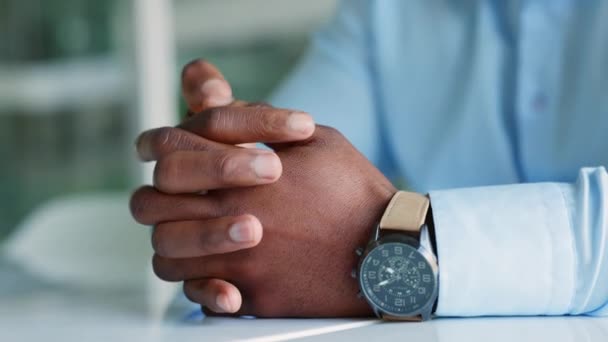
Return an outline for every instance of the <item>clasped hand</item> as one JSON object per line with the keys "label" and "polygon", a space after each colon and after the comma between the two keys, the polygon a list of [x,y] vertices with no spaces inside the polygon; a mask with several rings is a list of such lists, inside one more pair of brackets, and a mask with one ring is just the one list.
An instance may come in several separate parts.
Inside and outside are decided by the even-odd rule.
{"label": "clasped hand", "polygon": [[[158,278],[169,281],[183,281],[186,296],[212,312],[226,314],[245,314],[263,317],[314,317],[367,316],[373,313],[364,300],[357,299],[358,285],[350,276],[350,270],[356,266],[357,259],[353,251],[367,242],[388,201],[396,190],[386,178],[335,129],[315,125],[310,115],[302,112],[233,100],[230,86],[216,68],[204,61],[195,61],[186,66],[182,74],[182,91],[192,115],[176,127],[157,128],[142,133],[136,143],[139,156],[143,161],[156,161],[153,185],[141,187],[133,195],[131,201],[132,214],[139,223],[154,226],[152,245],[154,249],[153,266]],[[239,146],[251,142],[264,142],[271,150]]]}

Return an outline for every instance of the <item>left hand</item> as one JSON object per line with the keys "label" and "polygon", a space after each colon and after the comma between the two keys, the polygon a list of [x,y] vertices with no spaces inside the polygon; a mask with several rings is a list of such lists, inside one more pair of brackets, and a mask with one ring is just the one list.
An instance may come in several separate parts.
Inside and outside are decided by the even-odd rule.
{"label": "left hand", "polygon": [[[233,99],[230,85],[215,66],[203,60],[194,60],[182,69],[182,94],[188,105],[189,114],[183,128],[163,127],[143,132],[139,137],[136,144],[139,157],[143,160],[159,160],[154,171],[163,174],[170,172],[165,166],[175,164],[168,162],[178,151],[197,151],[192,166],[201,183],[186,182],[185,190],[180,187],[180,176],[165,177],[155,180],[155,188],[149,186],[141,187],[132,195],[131,208],[134,218],[142,224],[148,225],[196,219],[199,227],[197,231],[198,252],[207,255],[218,255],[254,247],[260,242],[263,234],[263,226],[255,216],[249,215],[217,217],[207,220],[203,209],[209,206],[199,204],[208,200],[207,196],[185,193],[195,188],[198,192],[221,188],[247,187],[274,182],[280,177],[282,170],[279,158],[273,152],[254,149],[256,144],[241,144],[254,141],[277,142],[290,142],[308,139],[314,133],[315,123],[308,114],[291,110],[273,108],[264,104],[248,103]],[[233,284],[221,278],[207,278],[203,293],[199,291],[199,298],[205,298],[204,306],[207,313],[234,313],[240,308],[242,300],[239,289]],[[163,232],[162,228],[154,230],[151,241],[161,256],[162,252],[156,244]],[[169,202],[162,202],[156,194],[160,191],[176,194],[166,197]],[[182,217],[174,215],[173,206],[178,206],[189,215]],[[188,255],[190,244],[171,247]],[[232,144],[248,145],[252,150],[243,149]],[[181,173],[189,171],[183,168],[175,171]],[[155,206],[163,209],[155,211]],[[168,178],[171,182],[162,182]],[[189,212],[186,207],[193,208]]]}
{"label": "left hand", "polygon": [[[189,299],[199,303],[209,303],[205,289],[211,285],[209,279],[225,279],[238,287],[244,298],[238,314],[248,314],[263,317],[319,317],[370,316],[372,312],[366,301],[357,299],[358,285],[350,276],[350,270],[358,263],[354,250],[367,242],[385,207],[396,190],[386,178],[338,132],[332,128],[318,126],[313,136],[305,141],[271,145],[283,164],[283,174],[276,183],[251,187],[213,190],[204,195],[205,201],[192,197],[191,201],[197,201],[196,213],[186,197],[179,197],[180,205],[165,208],[159,203],[171,203],[173,195],[156,192],[153,197],[139,200],[149,203],[140,210],[155,209],[155,213],[139,212],[143,215],[163,215],[162,210],[169,211],[165,216],[186,218],[191,216],[191,221],[175,221],[158,224],[155,231],[155,247],[157,252],[153,261],[155,272],[160,278],[170,281],[185,281],[184,290]],[[264,235],[259,245],[252,248],[219,255],[210,255],[200,247],[201,220],[238,215],[254,215],[264,227]],[[157,182],[165,184],[179,184],[181,192],[196,192],[206,176],[192,168],[201,153],[173,151],[171,158],[166,158],[164,169],[173,172],[156,172]]]}

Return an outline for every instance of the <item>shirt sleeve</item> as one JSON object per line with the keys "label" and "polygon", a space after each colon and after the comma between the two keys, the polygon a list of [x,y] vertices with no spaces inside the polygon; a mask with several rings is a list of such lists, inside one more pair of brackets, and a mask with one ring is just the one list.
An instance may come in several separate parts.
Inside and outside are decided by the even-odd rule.
{"label": "shirt sleeve", "polygon": [[608,175],[604,167],[581,169],[577,183],[536,183],[434,191],[430,193],[436,230],[437,248],[440,267],[440,285],[437,314],[443,316],[521,315],[550,315],[579,314],[608,316]]}
{"label": "shirt sleeve", "polygon": [[361,0],[341,1],[332,19],[314,36],[310,47],[298,64],[281,84],[270,98],[270,102],[275,106],[304,110],[312,115],[317,123],[334,127],[341,131],[365,156],[377,165],[383,163],[380,159],[379,132],[376,116],[375,88],[371,68],[371,51],[369,44],[368,2]]}

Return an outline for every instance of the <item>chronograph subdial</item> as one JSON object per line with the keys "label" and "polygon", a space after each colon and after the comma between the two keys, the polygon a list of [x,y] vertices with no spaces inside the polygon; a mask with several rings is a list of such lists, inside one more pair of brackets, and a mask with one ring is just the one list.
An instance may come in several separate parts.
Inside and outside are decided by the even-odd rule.
{"label": "chronograph subdial", "polygon": [[411,295],[416,291],[421,280],[421,275],[417,268],[406,258],[402,256],[394,256],[386,259],[379,267],[378,280],[378,286],[383,286],[392,285],[386,289],[389,295],[396,296]]}

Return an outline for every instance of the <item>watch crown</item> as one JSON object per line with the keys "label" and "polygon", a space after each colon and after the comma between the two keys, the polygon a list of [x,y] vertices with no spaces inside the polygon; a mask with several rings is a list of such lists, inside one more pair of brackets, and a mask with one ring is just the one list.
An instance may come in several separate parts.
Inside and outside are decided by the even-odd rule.
{"label": "watch crown", "polygon": [[355,252],[358,256],[362,256],[362,255],[364,251],[364,249],[360,247],[356,249]]}
{"label": "watch crown", "polygon": [[363,297],[362,291],[361,293],[360,290],[357,294],[357,298],[360,299],[364,298]]}
{"label": "watch crown", "polygon": [[354,267],[351,272],[351,277],[355,279],[357,279],[357,271]]}

